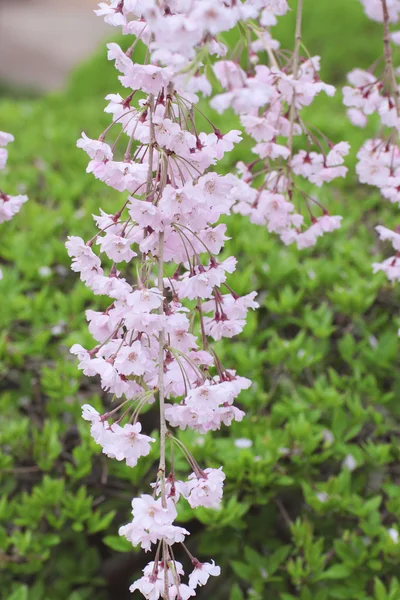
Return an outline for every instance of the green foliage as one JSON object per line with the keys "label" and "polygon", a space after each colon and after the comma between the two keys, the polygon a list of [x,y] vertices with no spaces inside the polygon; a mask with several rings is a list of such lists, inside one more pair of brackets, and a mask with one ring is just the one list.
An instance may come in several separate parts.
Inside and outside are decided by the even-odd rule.
{"label": "green foliage", "polygon": [[[377,253],[374,225],[393,222],[394,208],[382,203],[373,190],[356,186],[353,173],[339,187],[322,189],[319,196],[333,214],[344,214],[343,228],[320,241],[316,249],[299,252],[285,247],[265,231],[239,218],[230,218],[227,253],[238,255],[240,267],[229,283],[239,293],[259,289],[261,310],[251,315],[243,336],[217,346],[223,362],[254,381],[253,387],[240,398],[248,417],[241,423],[203,440],[188,431],[180,434],[203,466],[224,466],[227,477],[225,502],[220,512],[182,507],[179,517],[192,532],[189,549],[201,559],[214,558],[224,571],[198,597],[237,600],[398,600],[400,547],[393,532],[400,531],[399,430],[398,290],[371,273],[372,249]],[[71,271],[63,243],[68,234],[91,237],[91,216],[101,206],[112,212],[120,196],[85,174],[86,158],[74,145],[82,129],[96,137],[109,121],[102,111],[104,94],[117,91],[115,72],[102,53],[75,74],[66,93],[36,100],[0,101],[0,125],[15,134],[5,186],[12,191],[28,189],[30,198],[18,217],[1,229],[0,252],[4,280],[0,284],[0,566],[1,600],[102,600],[131,597],[126,589],[146,560],[116,535],[118,526],[128,520],[130,499],[154,479],[154,455],[144,458],[134,470],[104,458],[80,418],[80,405],[86,401],[100,408],[105,401],[96,383],[81,376],[67,349],[75,342],[91,345],[84,318],[84,310],[98,302]],[[350,68],[369,65],[380,52],[380,28],[366,20],[357,0],[324,0],[306,3],[305,34],[309,49],[324,56],[324,77],[339,84]],[[334,139],[347,139],[354,145],[350,164],[365,134],[349,126],[337,93],[336,99],[320,99],[307,118]],[[292,13],[278,27],[283,47],[291,45]],[[251,438],[253,446],[242,450],[235,445],[236,438]],[[156,425],[151,413],[144,415],[144,426],[149,433]],[[230,128],[225,116],[216,118],[222,130]],[[223,165],[227,171],[238,155],[234,152]],[[178,468],[185,469],[184,461],[178,457]]]}

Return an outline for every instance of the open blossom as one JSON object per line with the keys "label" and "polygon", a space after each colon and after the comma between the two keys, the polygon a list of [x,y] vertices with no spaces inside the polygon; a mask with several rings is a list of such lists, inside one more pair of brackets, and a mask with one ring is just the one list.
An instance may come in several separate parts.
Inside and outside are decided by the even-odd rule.
{"label": "open blossom", "polygon": [[[241,213],[286,244],[296,243],[299,248],[313,246],[321,236],[339,228],[342,217],[330,214],[322,204],[318,188],[346,175],[349,144],[306,130],[300,112],[322,94],[333,96],[335,89],[320,79],[320,57],[300,54],[299,34],[293,55],[279,51],[270,29],[289,9],[287,0],[245,0],[241,2],[213,0],[172,1],[166,3],[110,0],[101,2],[96,14],[135,39],[126,52],[115,42],[108,45],[108,59],[114,62],[125,94],[108,94],[106,112],[113,122],[99,135],[83,133],[77,145],[88,155],[87,172],[125,196],[114,213],[108,206],[94,217],[95,230],[88,241],[71,235],[66,244],[74,270],[93,293],[105,297],[101,310],[86,310],[89,331],[95,341],[86,349],[76,343],[71,350],[85,376],[98,378],[107,407],[104,415],[85,405],[83,412],[94,439],[108,456],[134,467],[140,458],[149,454],[154,439],[141,430],[140,413],[156,403],[160,413],[160,457],[152,495],[144,494],[132,501],[132,521],[119,530],[132,544],[154,552],[154,558],[131,588],[150,600],[185,600],[194,596],[196,588],[221,572],[213,561],[203,563],[190,555],[194,569],[187,578],[176,558],[176,545],[186,540],[190,533],[177,523],[177,503],[187,500],[191,507],[217,508],[221,505],[225,475],[221,468],[201,467],[174,429],[192,429],[202,435],[243,419],[244,413],[237,404],[239,396],[252,382],[224,365],[210,344],[225,337],[231,338],[243,331],[249,310],[257,309],[256,293],[249,290],[240,297],[232,287],[231,276],[237,268],[236,257],[221,254],[229,237],[229,227],[219,221],[233,213]],[[207,98],[215,88],[215,77],[221,86],[211,103],[219,113],[229,109],[237,114],[240,129],[221,130],[209,122],[204,132],[196,106],[201,96]],[[223,176],[213,171],[220,160],[240,143],[244,134],[253,139],[253,158],[249,163],[238,162],[235,172]],[[221,35],[240,24],[246,31],[250,61],[243,68],[230,55]],[[348,90],[348,106],[359,120],[374,107],[380,87],[371,82],[374,92],[366,103],[358,91]],[[364,178],[378,181],[389,165],[371,147],[365,149]],[[170,443],[182,451],[192,471],[188,479],[175,472]],[[383,192],[395,202],[400,172],[393,170]],[[137,39],[147,45],[146,64],[138,64],[131,58]],[[389,101],[377,105],[383,123],[397,122]],[[348,87],[363,87],[366,76],[357,72]],[[207,66],[206,53],[210,54],[213,74]],[[260,64],[267,53],[269,64]]]}
{"label": "open blossom", "polygon": [[0,131],[0,147],[4,147],[8,145],[10,143],[14,141],[14,137],[12,134],[5,132]]}
{"label": "open blossom", "polygon": [[20,210],[23,204],[28,200],[27,196],[23,195],[12,196],[0,193],[0,223],[6,222],[11,220]]}
{"label": "open blossom", "polygon": [[223,489],[223,483],[225,479],[225,476],[221,469],[214,469],[208,468],[200,475],[193,473],[189,476],[188,483],[188,490],[187,499],[192,508],[195,508],[201,506],[208,508],[218,508],[221,504]]}
{"label": "open blossom", "polygon": [[147,495],[143,495],[139,498],[132,499],[132,510],[133,518],[132,522],[120,528],[119,533],[130,541],[134,547],[139,545],[148,552],[152,545],[163,539],[170,545],[182,542],[189,533],[186,529],[173,525],[173,523],[177,515],[175,504],[172,499],[167,499],[164,507],[161,497],[156,500],[151,496]]}
{"label": "open blossom", "polygon": [[[400,206],[400,152],[397,141],[400,130],[400,108],[398,72],[393,62],[391,42],[397,44],[399,40],[398,31],[390,34],[389,23],[397,23],[400,19],[400,0],[393,0],[360,0],[369,19],[382,23],[383,42],[382,49],[385,60],[385,70],[383,75],[375,72],[377,63],[367,70],[355,69],[348,75],[349,85],[343,88],[344,104],[349,107],[348,116],[354,125],[364,127],[371,115],[375,114],[381,125],[379,133],[375,138],[366,140],[357,153],[356,173],[360,182],[377,188],[384,199]],[[400,249],[400,235],[397,227],[395,231],[380,225],[375,228],[381,240],[391,242],[396,254],[381,262],[373,262],[372,267],[374,273],[383,272],[391,282],[400,281],[400,261],[398,256]]]}
{"label": "open blossom", "polygon": [[367,116],[360,110],[356,108],[349,108],[346,112],[347,115],[352,124],[358,127],[363,128],[365,127],[368,121]]}
{"label": "open blossom", "polygon": [[[364,7],[365,12],[368,17],[374,21],[383,22],[383,12],[381,0],[361,0],[361,2]],[[389,15],[390,22],[398,22],[400,15],[400,4],[399,0],[387,0],[387,7]]]}
{"label": "open blossom", "polygon": [[82,406],[83,418],[91,422],[91,434],[95,441],[102,446],[104,454],[119,461],[125,460],[128,466],[133,467],[136,465],[140,457],[147,456],[150,452],[151,448],[150,444],[155,441],[155,439],[141,433],[141,424],[138,422],[134,424],[126,424],[122,427],[117,424],[108,425],[110,424],[101,417],[99,413],[89,405]]}
{"label": "open blossom", "polygon": [[[22,205],[28,200],[27,196],[23,195],[12,196],[2,191],[0,186],[0,224],[6,221],[10,221],[20,210]],[[6,150],[6,146],[15,140],[12,134],[0,131],[0,170],[4,169],[6,165],[8,156],[8,151]]]}
{"label": "open blossom", "polygon": [[98,242],[101,246],[101,250],[106,253],[109,257],[117,263],[124,261],[128,262],[138,254],[131,249],[133,240],[130,236],[126,237],[121,235],[117,235],[111,232],[107,232],[105,236],[101,238]]}
{"label": "open blossom", "polygon": [[220,287],[226,280],[226,273],[233,273],[236,267],[236,260],[233,256],[220,263],[211,263],[205,267],[203,266],[195,267],[193,274],[189,273],[180,281],[175,283],[175,288],[179,297],[185,297],[189,299],[194,299],[198,297],[205,299],[211,297],[214,287]]}
{"label": "open blossom", "polygon": [[400,282],[400,258],[396,256],[393,256],[380,263],[373,263],[372,266],[374,274],[381,271],[386,275],[389,281],[393,282],[395,281]]}
{"label": "open blossom", "polygon": [[184,575],[183,565],[177,561],[150,562],[143,570],[143,576],[130,587],[131,592],[138,590],[149,600],[157,600],[164,596],[165,588],[165,583],[168,583],[168,600],[186,600],[191,597],[195,596],[195,588],[199,585],[204,585],[210,576],[215,576],[220,574],[220,568],[213,563],[201,563],[195,559],[194,562],[195,567],[189,578],[189,585],[182,583],[181,579]]}
{"label": "open blossom", "polygon": [[195,562],[195,567],[189,577],[189,584],[191,588],[195,588],[198,586],[205,586],[210,576],[219,576],[221,571],[219,567],[215,565],[214,561],[211,563],[203,563]]}
{"label": "open blossom", "polygon": [[85,133],[82,133],[82,138],[77,141],[77,147],[83,149],[92,159],[99,160],[112,160],[113,155],[111,149],[109,145],[97,140],[92,140],[87,137]]}
{"label": "open blossom", "polygon": [[244,413],[240,409],[233,405],[233,402],[242,389],[248,388],[251,382],[244,378],[237,378],[230,381],[226,381],[210,385],[204,385],[189,391],[183,402],[179,404],[167,405],[165,413],[168,421],[172,426],[184,429],[188,428],[193,429],[201,433],[205,433],[219,429],[222,424],[229,425],[235,420],[240,422],[244,418]]}
{"label": "open blossom", "polygon": [[283,243],[291,243],[295,241],[299,249],[301,249],[314,246],[318,238],[324,235],[324,233],[331,232],[340,227],[342,218],[341,216],[335,216],[325,215],[314,220],[310,227],[306,230],[299,233],[291,232],[288,237],[282,236]]}
{"label": "open blossom", "polygon": [[393,247],[397,252],[397,254],[385,260],[381,263],[374,263],[372,265],[374,273],[381,271],[387,276],[388,280],[392,282],[396,281],[400,281],[400,258],[398,255],[400,251],[400,235],[397,231],[393,231],[382,226],[377,226],[376,229],[381,240],[385,241],[387,240],[391,242]]}
{"label": "open blossom", "polygon": [[[179,576],[184,575],[182,564],[176,561],[174,565],[157,563],[151,562],[143,569],[143,577],[138,580],[129,588],[132,593],[138,589],[147,600],[157,600],[164,595],[165,580],[167,575],[168,588],[171,588],[174,584],[174,571]],[[165,569],[167,569],[167,573],[165,573]]]}
{"label": "open blossom", "polygon": [[231,338],[241,332],[246,322],[247,313],[250,308],[254,310],[259,307],[258,303],[254,300],[256,293],[254,292],[246,296],[234,298],[231,294],[226,294],[222,296],[216,296],[214,300],[210,300],[203,304],[203,311],[205,314],[213,312],[213,317],[204,317],[205,332],[215,340],[219,340],[225,337]]}
{"label": "open blossom", "polygon": [[[300,177],[319,187],[336,179],[346,177],[347,171],[344,161],[351,148],[347,142],[332,143],[323,135],[307,134],[307,149],[293,153],[293,138],[307,132],[298,114],[302,108],[311,104],[316,96],[322,93],[332,96],[336,90],[332,86],[321,81],[319,77],[320,57],[314,56],[303,60],[298,54],[300,48],[295,49],[296,58],[281,66],[278,54],[274,55],[274,41],[272,37],[264,47],[259,39],[260,47],[253,48],[254,52],[268,49],[270,66],[256,64],[246,72],[237,64],[226,59],[213,65],[214,74],[225,91],[211,100],[213,108],[221,113],[230,107],[238,115],[245,131],[255,142],[252,150],[259,157],[248,164],[239,163],[237,167],[237,177],[230,196],[234,200],[233,211],[248,217],[254,223],[266,227],[269,232],[278,234],[285,244],[296,243],[300,249],[314,245],[319,237],[340,227],[340,217],[332,217],[331,223],[327,222],[328,211],[302,189]],[[288,10],[288,2],[269,2],[262,14],[261,22],[266,25],[274,25],[277,17]],[[219,330],[239,332],[242,324],[230,322],[213,326],[216,335],[220,335]],[[296,206],[303,203],[307,208],[304,215],[296,212]],[[259,190],[255,187],[254,182],[264,178]],[[293,202],[297,195],[303,202]],[[325,219],[326,224],[317,224],[321,219]],[[289,69],[296,64],[295,73]],[[323,215],[318,213],[322,207]]]}
{"label": "open blossom", "polygon": [[144,349],[143,350],[141,342],[137,341],[130,345],[125,345],[118,349],[117,357],[115,360],[114,364],[119,373],[127,376],[132,375],[142,375],[144,374],[149,363],[149,360]]}
{"label": "open blossom", "polygon": [[381,240],[388,240],[392,242],[393,248],[399,252],[400,252],[400,233],[391,230],[382,226],[378,226],[377,225],[376,230],[378,233]]}
{"label": "open blossom", "polygon": [[[0,185],[0,224],[11,220],[20,210],[22,206],[28,199],[26,195],[19,195],[13,196],[3,191]],[[6,132],[0,131],[0,170],[5,169],[8,157],[8,151],[5,146],[14,141],[14,136],[11,134]],[[3,277],[3,274],[0,268],[0,281]]]}

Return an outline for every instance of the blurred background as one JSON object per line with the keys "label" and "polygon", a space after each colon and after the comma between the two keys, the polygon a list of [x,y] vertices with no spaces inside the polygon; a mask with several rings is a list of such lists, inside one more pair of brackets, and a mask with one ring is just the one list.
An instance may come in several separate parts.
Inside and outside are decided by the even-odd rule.
{"label": "blurred background", "polygon": [[[240,296],[254,289],[259,292],[260,310],[250,316],[242,336],[217,345],[222,362],[255,381],[253,387],[239,397],[247,419],[204,439],[187,431],[179,434],[203,467],[223,465],[227,477],[222,511],[191,510],[182,502],[178,520],[190,530],[189,549],[201,560],[215,559],[223,574],[198,591],[198,600],[399,600],[400,526],[400,369],[398,342],[400,292],[381,275],[372,276],[371,262],[389,256],[390,248],[377,244],[374,228],[379,222],[394,229],[400,220],[397,207],[383,201],[375,190],[358,184],[354,172],[357,150],[368,136],[376,135],[374,122],[363,132],[350,125],[343,108],[340,90],[351,68],[368,68],[382,53],[382,27],[365,19],[360,0],[304,0],[304,43],[311,55],[322,55],[321,79],[338,87],[335,98],[319,97],[303,116],[334,142],[348,140],[352,147],[348,177],[314,192],[331,213],[344,215],[342,228],[319,241],[316,248],[301,251],[285,246],[267,232],[236,215],[228,220],[227,254],[239,257],[238,270],[228,282]],[[71,270],[64,243],[69,234],[89,239],[93,236],[92,214],[117,211],[126,198],[86,174],[87,156],[75,147],[82,130],[95,139],[110,124],[103,97],[110,93],[127,94],[120,87],[114,67],[106,59],[105,40],[130,42],[93,14],[95,0],[0,0],[0,129],[14,133],[7,170],[1,172],[1,189],[30,195],[17,217],[0,227],[0,265],[4,275],[0,291],[0,600],[129,600],[129,587],[152,556],[134,550],[117,535],[118,527],[130,519],[130,499],[146,490],[155,477],[157,448],[133,470],[102,455],[81,418],[81,405],[87,402],[104,412],[111,404],[95,380],[82,376],[68,350],[75,342],[92,348],[85,320],[85,309],[104,310],[104,298],[94,297]],[[288,0],[292,10],[272,32],[284,49],[293,49],[295,0]],[[238,126],[234,114],[215,115],[203,101],[201,108],[222,132]],[[246,140],[220,164],[221,173],[231,171],[237,160],[252,156]],[[158,425],[155,411],[143,415],[143,430],[155,436]],[[183,461],[177,467],[187,473]]]}
{"label": "blurred background", "polygon": [[75,65],[92,54],[106,34],[110,35],[110,29],[102,19],[96,17],[93,10],[97,3],[91,0],[0,0],[0,54],[2,58],[0,62],[0,82],[19,89],[41,92],[59,89],[64,85],[67,77]]}

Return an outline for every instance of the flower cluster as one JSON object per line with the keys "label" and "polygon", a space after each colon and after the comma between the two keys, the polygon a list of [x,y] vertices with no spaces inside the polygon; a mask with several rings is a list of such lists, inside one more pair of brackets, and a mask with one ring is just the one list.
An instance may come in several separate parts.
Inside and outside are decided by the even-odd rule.
{"label": "flower cluster", "polygon": [[[128,197],[116,212],[101,211],[94,219],[97,230],[88,242],[71,235],[66,245],[75,272],[92,292],[109,298],[109,307],[103,312],[88,310],[86,315],[95,344],[90,350],[75,344],[70,351],[79,358],[79,367],[87,377],[99,376],[103,391],[111,393],[115,402],[104,415],[85,404],[82,417],[90,422],[91,434],[106,455],[134,467],[140,458],[150,453],[156,439],[142,432],[140,413],[148,405],[158,402],[160,413],[160,459],[152,494],[132,499],[132,522],[120,528],[120,534],[146,551],[155,550],[154,560],[143,570],[143,577],[133,584],[130,591],[139,590],[147,599],[167,598],[181,600],[195,595],[195,588],[220,572],[215,563],[202,563],[191,555],[184,542],[190,532],[175,524],[178,500],[187,501],[191,507],[218,508],[221,503],[225,476],[221,468],[202,468],[171,428],[190,429],[203,434],[242,419],[245,413],[234,404],[241,391],[250,387],[251,381],[223,365],[210,342],[239,334],[245,325],[247,312],[258,307],[255,291],[241,297],[229,285],[229,276],[237,269],[235,257],[219,257],[228,237],[226,225],[218,222],[236,206],[240,179],[232,174],[220,176],[211,168],[241,140],[241,131],[201,131],[199,123],[209,124],[197,107],[198,94],[209,95],[212,90],[204,65],[213,55],[214,69],[225,71],[227,49],[218,35],[249,19],[269,26],[288,9],[285,0],[223,0],[164,1],[116,0],[100,4],[98,12],[109,23],[136,37],[126,53],[115,43],[108,44],[108,58],[114,62],[122,85],[128,89],[127,96],[109,94],[106,110],[112,117],[112,123],[96,141],[83,133],[76,145],[89,155],[88,173]],[[191,471],[187,478],[176,476],[173,453],[166,455],[170,444],[184,454]],[[185,584],[182,564],[175,560],[176,544],[181,544],[194,567]],[[138,40],[147,44],[149,64],[134,64],[132,54]],[[132,277],[131,261],[135,262],[136,276]]]}
{"label": "flower cluster", "polygon": [[[370,19],[379,22],[384,22],[384,9],[382,5],[382,0],[360,0],[363,6],[366,14]],[[397,23],[400,17],[400,0],[386,0],[386,9],[388,17],[388,21],[392,23]]]}
{"label": "flower cluster", "polygon": [[[320,188],[324,183],[346,175],[347,169],[344,165],[344,157],[349,153],[349,145],[346,141],[334,144],[325,135],[314,128],[307,127],[301,115],[301,108],[310,106],[316,96],[322,92],[332,96],[335,92],[335,88],[322,82],[319,77],[320,60],[318,56],[303,58],[300,54],[302,0],[298,4],[295,48],[293,54],[280,51],[278,42],[271,37],[270,33],[251,21],[244,24],[249,62],[246,71],[239,63],[232,60],[220,60],[213,65],[214,74],[225,91],[212,99],[211,106],[220,113],[231,107],[238,116],[246,134],[254,140],[253,152],[256,158],[248,163],[240,162],[237,166],[237,182],[232,192],[235,203],[233,211],[248,216],[253,223],[267,227],[268,231],[278,234],[285,244],[296,243],[299,248],[313,246],[319,237],[340,227],[342,217],[330,215],[318,200],[307,191],[310,186]],[[288,9],[287,1],[271,4],[279,7],[274,16],[283,15]],[[297,136],[305,139],[306,148],[294,151],[294,141]],[[260,52],[266,52],[269,57],[269,66],[260,63]],[[305,207],[305,216],[298,208],[294,205]],[[265,21],[269,25],[275,24],[275,20]]]}
{"label": "flower cluster", "polygon": [[[0,189],[0,224],[6,221],[10,221],[20,210],[23,203],[27,201],[27,196],[23,195],[12,196],[4,192]],[[14,141],[14,137],[8,133],[0,131],[0,170],[5,169],[8,157],[7,145]],[[0,280],[2,277],[2,272],[0,269]]]}
{"label": "flower cluster", "polygon": [[[383,197],[392,203],[400,205],[400,151],[398,145],[398,138],[400,130],[400,100],[399,83],[393,63],[391,40],[397,35],[390,33],[389,24],[397,22],[400,18],[400,0],[361,0],[367,15],[372,19],[383,23],[384,41],[384,66],[382,72],[377,71],[372,68],[368,70],[354,69],[348,76],[349,85],[343,88],[344,104],[348,107],[348,115],[353,124],[362,127],[366,126],[369,117],[374,114],[378,117],[381,125],[379,134],[373,139],[368,139],[358,151],[356,171],[360,182],[377,188]],[[391,241],[397,254],[382,262],[373,264],[374,272],[383,271],[390,281],[400,281],[399,234],[379,225],[377,231],[381,239]]]}
{"label": "flower cluster", "polygon": [[380,239],[385,241],[387,240],[391,242],[396,254],[387,259],[381,263],[373,263],[373,268],[374,272],[383,271],[390,281],[400,281],[400,238],[399,227],[395,232],[382,226],[377,226],[376,229],[379,235]]}

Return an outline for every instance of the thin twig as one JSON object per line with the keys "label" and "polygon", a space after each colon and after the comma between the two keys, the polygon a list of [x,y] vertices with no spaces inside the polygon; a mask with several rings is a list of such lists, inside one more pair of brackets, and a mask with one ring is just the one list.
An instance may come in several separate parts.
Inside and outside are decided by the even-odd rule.
{"label": "thin twig", "polygon": [[[301,32],[302,30],[302,20],[303,0],[298,0],[296,19],[295,42],[293,60],[293,78],[296,82],[298,76],[300,57]],[[294,87],[291,107],[290,112],[290,129],[288,143],[288,147],[290,151],[290,157],[292,157],[293,149],[293,144],[294,124],[296,111],[295,104],[296,92]]]}

